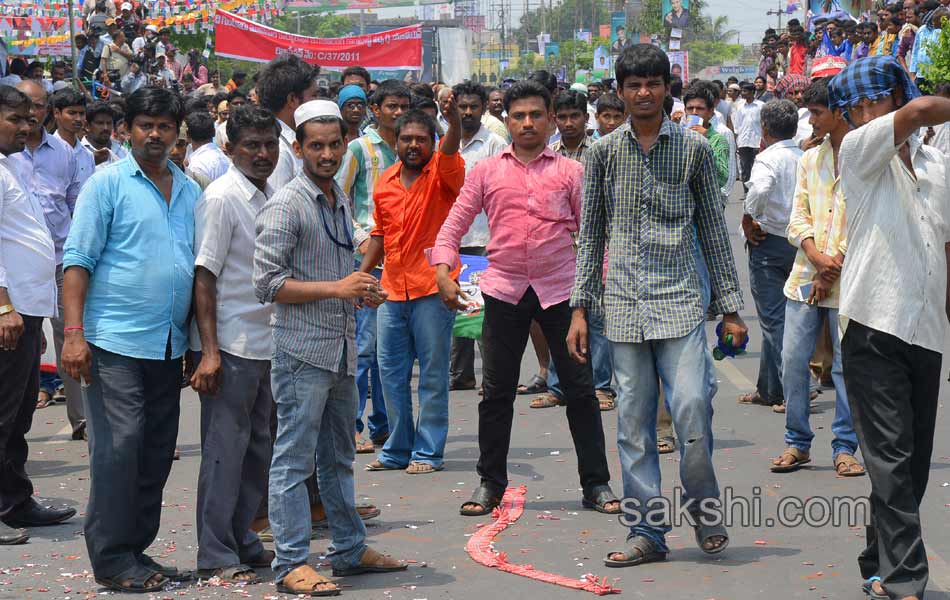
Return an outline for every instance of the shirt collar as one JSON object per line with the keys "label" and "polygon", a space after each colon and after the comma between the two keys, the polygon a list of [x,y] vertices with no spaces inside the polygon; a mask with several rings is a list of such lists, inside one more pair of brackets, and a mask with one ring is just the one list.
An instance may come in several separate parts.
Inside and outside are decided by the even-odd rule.
{"label": "shirt collar", "polygon": [[[550,146],[545,146],[540,155],[530,162],[533,162],[542,158],[555,158],[560,155],[553,151]],[[507,155],[513,158],[519,162],[521,162],[514,153],[513,148],[513,144],[509,144],[500,154],[503,155]]]}
{"label": "shirt collar", "polygon": [[[675,124],[664,114],[664,119],[657,136],[658,138],[671,138],[674,128],[679,126]],[[626,135],[629,135],[633,140],[637,141],[636,133],[632,126],[630,119],[628,118],[621,127]]]}
{"label": "shirt collar", "polygon": [[278,118],[277,120],[279,124],[281,129],[280,134],[280,138],[284,140],[288,144],[292,145],[296,137],[296,134],[293,128],[288,125]]}
{"label": "shirt collar", "polygon": [[255,185],[232,163],[229,167],[226,175],[230,177],[236,184],[237,188],[241,195],[246,201],[250,202],[256,194],[263,194],[265,200],[270,199],[274,193],[274,189],[269,183],[265,183],[265,189],[262,191]]}
{"label": "shirt collar", "polygon": [[[323,202],[328,204],[326,196],[322,190],[314,183],[306,173],[302,172],[296,177],[302,182],[311,199],[318,202],[322,199]],[[341,187],[340,187],[334,179],[332,185],[336,201],[336,210],[343,209],[346,203],[346,198]]]}
{"label": "shirt collar", "polygon": [[[174,203],[185,184],[190,179],[172,162],[168,159],[166,162],[168,168],[172,174],[173,180],[172,192],[170,205]],[[134,176],[139,176],[148,181],[154,186],[155,185],[144,172],[130,151],[128,156],[117,163],[127,170],[127,174]]]}
{"label": "shirt collar", "polygon": [[486,126],[482,124],[479,129],[476,133],[465,145],[462,150],[468,149],[467,148],[477,142],[484,144],[489,140],[491,133]]}

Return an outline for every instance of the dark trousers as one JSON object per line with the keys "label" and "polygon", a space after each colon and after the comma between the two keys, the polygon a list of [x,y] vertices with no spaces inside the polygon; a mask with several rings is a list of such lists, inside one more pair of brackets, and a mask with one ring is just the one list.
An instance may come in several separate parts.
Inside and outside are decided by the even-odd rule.
{"label": "dark trousers", "polygon": [[198,480],[197,505],[198,569],[214,569],[232,566],[254,559],[263,553],[264,549],[258,536],[249,529],[262,500],[266,496],[272,445],[269,425],[273,401],[270,382],[270,360],[251,360],[221,352],[221,386],[214,396],[201,395],[201,442],[202,454]]}
{"label": "dark trousers", "polygon": [[42,332],[42,318],[21,315],[24,323],[24,330],[14,350],[0,350],[0,517],[7,514],[32,496],[33,486],[25,470],[28,453],[28,447],[25,436],[30,429],[38,398]]}
{"label": "dark trousers", "polygon": [[502,493],[508,484],[506,465],[513,419],[513,406],[520,374],[520,367],[532,319],[540,324],[559,374],[567,405],[566,413],[577,456],[580,481],[585,493],[596,486],[608,484],[610,477],[606,459],[604,435],[598,402],[595,396],[590,362],[582,365],[572,360],[567,352],[566,338],[570,323],[570,309],[567,301],[542,309],[534,291],[530,286],[516,306],[485,295],[483,378],[484,395],[478,405],[480,458],[476,467],[482,483],[495,493]]}
{"label": "dark trousers", "polygon": [[919,509],[928,481],[935,428],[941,372],[941,353],[911,345],[893,336],[851,321],[841,344],[844,377],[855,428],[871,484],[871,517],[866,536],[867,546],[858,559],[862,577],[881,576],[883,586],[893,599],[911,596],[923,598],[928,579],[928,564],[922,536]]}
{"label": "dark trousers", "polygon": [[84,527],[85,540],[95,576],[119,578],[142,562],[145,550],[150,546],[159,531],[163,490],[171,468],[179,426],[182,359],[151,360],[127,357],[90,345],[92,356],[91,382],[83,392],[90,456],[91,485]]}
{"label": "dark trousers", "polygon": [[[451,350],[450,371],[450,383],[455,384],[475,384],[476,380],[474,367],[475,357],[475,347],[476,341],[470,338],[453,337]],[[486,248],[482,246],[460,248],[459,253],[467,255],[486,256]],[[484,361],[484,348],[480,339],[478,345]]]}
{"label": "dark trousers", "polygon": [[762,331],[762,349],[760,353],[759,370],[756,388],[762,398],[772,403],[782,403],[784,398],[782,379],[782,357],[786,301],[784,287],[793,267],[797,250],[783,237],[771,234],[767,234],[765,239],[755,246],[748,245],[750,287]]}
{"label": "dark trousers", "polygon": [[740,173],[740,179],[744,184],[749,181],[753,164],[759,149],[750,147],[740,147],[738,150]]}

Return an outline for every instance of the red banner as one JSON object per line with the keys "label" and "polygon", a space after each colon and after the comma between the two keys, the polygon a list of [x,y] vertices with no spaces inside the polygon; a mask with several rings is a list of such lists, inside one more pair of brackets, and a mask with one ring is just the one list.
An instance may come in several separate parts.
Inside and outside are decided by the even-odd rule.
{"label": "red banner", "polygon": [[355,65],[378,69],[422,69],[422,25],[417,25],[389,30],[373,34],[338,38],[315,38],[292,34],[259,24],[219,9],[215,14],[215,52],[218,56],[258,62],[267,62],[279,55],[291,52],[309,63],[332,69],[340,69]]}

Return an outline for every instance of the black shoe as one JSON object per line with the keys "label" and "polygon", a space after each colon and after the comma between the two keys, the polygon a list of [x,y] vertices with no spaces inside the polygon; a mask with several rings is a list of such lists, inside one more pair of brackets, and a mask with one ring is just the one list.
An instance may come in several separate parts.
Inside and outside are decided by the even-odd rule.
{"label": "black shoe", "polygon": [[24,543],[30,538],[25,529],[14,529],[0,523],[0,545],[15,545]]}
{"label": "black shoe", "polygon": [[71,439],[74,441],[87,440],[86,426],[86,422],[84,420],[79,426],[76,430],[73,431]]}
{"label": "black shoe", "polygon": [[33,527],[55,525],[63,522],[71,518],[76,514],[76,510],[72,508],[58,508],[43,507],[31,498],[3,517],[2,521],[12,527]]}
{"label": "black shoe", "polygon": [[476,388],[476,382],[473,380],[469,382],[461,381],[454,381],[450,382],[450,391],[454,391],[473,390]]}

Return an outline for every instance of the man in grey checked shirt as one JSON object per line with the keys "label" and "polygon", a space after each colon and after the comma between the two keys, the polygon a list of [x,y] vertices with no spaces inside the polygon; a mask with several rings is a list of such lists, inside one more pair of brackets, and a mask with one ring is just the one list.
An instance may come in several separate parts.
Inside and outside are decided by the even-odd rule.
{"label": "man in grey checked shirt", "polygon": [[[656,432],[658,381],[662,383],[675,427],[682,437],[680,475],[694,520],[697,544],[705,553],[720,553],[729,542],[725,526],[701,523],[699,517],[711,518],[699,505],[706,499],[718,501],[719,490],[711,458],[713,447],[711,401],[716,389],[711,356],[706,342],[704,292],[697,270],[697,244],[708,266],[711,288],[710,310],[723,315],[723,336],[731,334],[735,345],[743,344],[748,330],[736,312],[742,308],[741,292],[722,211],[712,152],[702,137],[667,120],[662,106],[670,87],[670,65],[667,57],[658,47],[640,43],[623,51],[616,64],[617,80],[630,120],[614,134],[598,141],[586,154],[582,222],[578,244],[577,276],[570,304],[574,308],[567,346],[575,359],[584,363],[589,356],[586,311],[604,303],[606,337],[611,341],[619,390],[618,415],[618,444],[624,482],[623,523],[631,529],[624,549],[607,555],[606,566],[623,567],[664,560],[668,551],[664,535],[671,530],[669,510],[658,527],[649,502],[661,497]],[[610,257],[605,286],[602,282],[605,244]]]}
{"label": "man in grey checked shirt", "polygon": [[318,479],[333,539],[327,554],[335,576],[404,570],[407,566],[366,546],[366,530],[356,509],[353,473],[356,443],[352,432],[357,412],[355,316],[354,308],[358,302],[377,307],[386,298],[373,275],[353,272],[352,218],[347,197],[333,179],[347,150],[344,141],[345,126],[336,102],[316,100],[302,104],[293,114],[297,126],[294,150],[304,169],[267,202],[257,218],[253,279],[259,301],[276,303],[273,320],[275,353],[272,362],[272,385],[278,420],[269,483],[269,518],[274,537],[276,557],[273,567],[279,592],[310,595],[339,593],[339,587],[308,565],[311,520],[305,480],[318,464]]}

